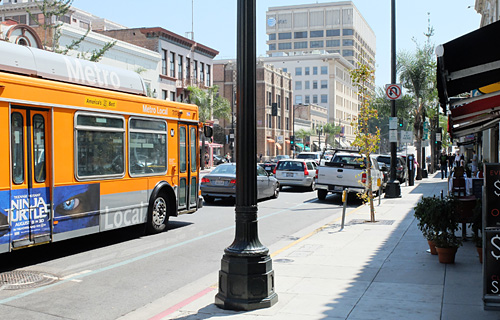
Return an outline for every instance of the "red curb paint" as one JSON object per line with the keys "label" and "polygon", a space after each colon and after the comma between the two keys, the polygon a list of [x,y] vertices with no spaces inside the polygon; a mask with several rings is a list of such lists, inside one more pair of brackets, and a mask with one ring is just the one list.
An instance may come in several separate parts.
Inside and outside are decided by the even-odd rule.
{"label": "red curb paint", "polygon": [[178,310],[183,307],[200,298],[210,292],[214,290],[214,288],[210,287],[202,291],[171,307],[151,318],[148,320],[159,320],[168,315]]}

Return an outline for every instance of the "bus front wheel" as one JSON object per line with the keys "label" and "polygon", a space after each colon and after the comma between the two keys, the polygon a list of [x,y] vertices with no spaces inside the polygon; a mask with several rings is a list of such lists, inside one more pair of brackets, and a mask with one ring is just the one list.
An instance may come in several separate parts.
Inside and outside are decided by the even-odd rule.
{"label": "bus front wheel", "polygon": [[150,210],[148,214],[148,222],[147,227],[149,233],[158,233],[164,231],[168,222],[169,217],[168,214],[168,209],[166,197],[164,194],[159,194],[155,199]]}

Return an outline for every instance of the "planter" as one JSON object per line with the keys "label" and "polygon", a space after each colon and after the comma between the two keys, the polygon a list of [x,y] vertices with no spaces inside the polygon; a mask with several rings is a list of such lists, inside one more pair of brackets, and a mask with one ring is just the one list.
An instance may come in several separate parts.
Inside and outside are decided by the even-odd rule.
{"label": "planter", "polygon": [[476,247],[479,257],[479,260],[482,265],[483,262],[483,251],[482,247]]}
{"label": "planter", "polygon": [[428,242],[430,250],[431,255],[436,255],[438,254],[436,248],[436,247],[433,241],[429,240],[428,241]]}
{"label": "planter", "polygon": [[452,247],[442,248],[436,247],[438,255],[439,261],[440,263],[447,264],[453,264],[455,261],[455,257],[458,247]]}

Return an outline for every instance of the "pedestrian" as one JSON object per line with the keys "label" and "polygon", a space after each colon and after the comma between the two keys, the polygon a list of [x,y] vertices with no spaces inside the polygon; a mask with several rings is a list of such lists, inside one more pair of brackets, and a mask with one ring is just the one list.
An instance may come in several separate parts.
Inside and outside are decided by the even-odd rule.
{"label": "pedestrian", "polygon": [[440,157],[441,178],[441,179],[446,178],[447,178],[448,160],[448,157],[444,151]]}
{"label": "pedestrian", "polygon": [[454,160],[454,167],[459,167],[460,165],[460,156],[457,150]]}
{"label": "pedestrian", "polygon": [[207,166],[208,168],[209,160],[209,156],[208,152],[206,152],[204,158],[206,168]]}
{"label": "pedestrian", "polygon": [[229,163],[231,162],[231,157],[229,152],[228,151],[225,157],[225,158],[228,164]]}
{"label": "pedestrian", "polygon": [[472,176],[475,177],[478,170],[478,158],[476,153],[474,149],[472,158],[471,165]]}
{"label": "pedestrian", "polygon": [[259,162],[262,162],[262,157],[263,157],[262,153],[260,153],[259,158]]}
{"label": "pedestrian", "polygon": [[448,157],[448,161],[449,171],[451,172],[453,167],[454,157],[451,152],[450,154],[449,152]]}

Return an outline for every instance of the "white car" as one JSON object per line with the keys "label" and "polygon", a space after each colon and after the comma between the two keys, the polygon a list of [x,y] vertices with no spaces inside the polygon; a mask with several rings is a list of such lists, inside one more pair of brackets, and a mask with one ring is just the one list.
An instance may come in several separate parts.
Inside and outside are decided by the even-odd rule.
{"label": "white car", "polygon": [[286,159],[278,162],[274,172],[276,178],[280,184],[280,189],[284,186],[298,187],[302,187],[307,188],[312,191],[316,190],[315,189],[316,181],[316,171],[317,165],[315,161],[311,159]]}

